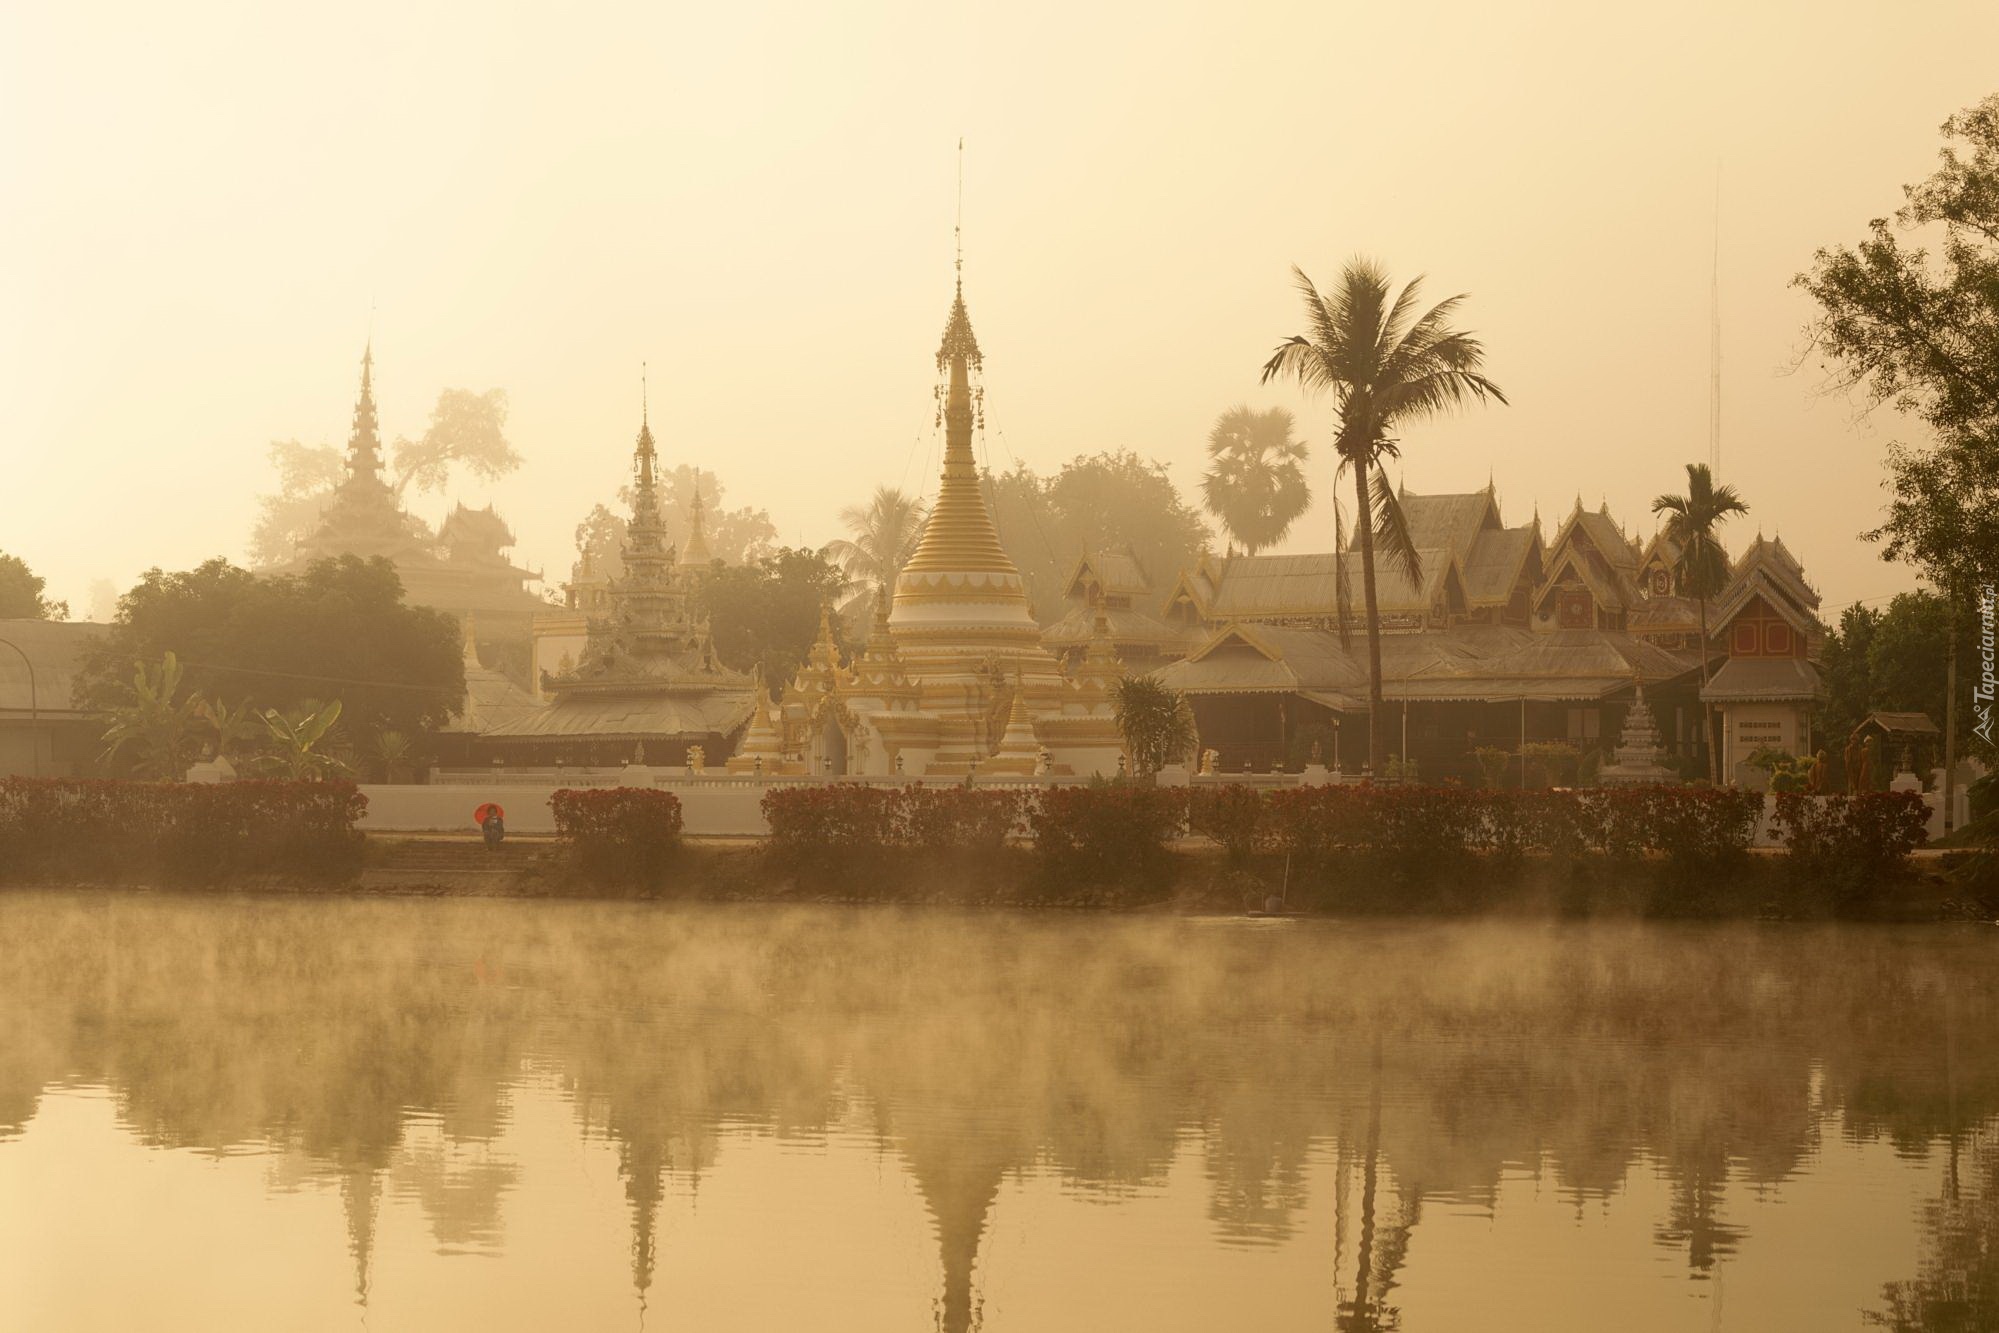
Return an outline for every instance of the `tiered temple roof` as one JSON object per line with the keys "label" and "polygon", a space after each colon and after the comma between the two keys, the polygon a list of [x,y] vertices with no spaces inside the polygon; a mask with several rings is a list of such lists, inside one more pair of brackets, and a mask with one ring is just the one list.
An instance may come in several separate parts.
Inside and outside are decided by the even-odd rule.
{"label": "tiered temple roof", "polygon": [[396,492],[384,478],[384,458],[372,381],[372,345],[362,357],[362,375],[348,443],[345,475],[334,490],[314,532],[300,542],[292,568],[343,555],[386,558],[396,567],[408,602],[462,615],[475,612],[491,631],[500,630],[505,638],[523,637],[528,621],[544,604],[523,586],[540,578],[540,573],[514,565],[504,553],[515,542],[511,530],[493,508],[472,509],[460,503],[447,518],[436,537],[401,507]]}
{"label": "tiered temple roof", "polygon": [[[1591,512],[1578,503],[1544,547],[1538,520],[1508,528],[1490,487],[1463,495],[1399,496],[1422,563],[1419,582],[1391,561],[1376,558],[1386,700],[1595,700],[1633,687],[1688,680],[1700,672],[1692,600],[1656,591],[1644,572],[1676,558],[1669,542],[1640,547],[1603,508]],[[1365,708],[1368,682],[1358,552],[1351,544],[1347,552],[1202,559],[1176,581],[1168,613],[1197,626],[1208,636],[1183,661],[1160,668],[1158,678],[1177,688],[1198,693],[1297,693],[1338,711]],[[1729,618],[1763,598],[1796,624],[1808,658],[1818,643],[1817,603],[1794,557],[1778,542],[1759,538],[1736,563],[1729,587],[1710,604],[1710,658],[1718,655]],[[1339,637],[1340,579],[1347,579],[1347,642]]]}
{"label": "tiered temple roof", "polygon": [[[534,713],[485,731],[488,742],[607,742],[666,743],[650,755],[664,761],[674,746],[725,744],[752,716],[752,680],[719,662],[699,599],[699,568],[678,561],[659,512],[656,444],[644,417],[635,447],[632,511],[622,552],[623,573],[606,587],[603,613],[591,616],[584,658],[574,670],[547,681],[554,702]],[[718,749],[709,750],[711,762],[724,758]]]}

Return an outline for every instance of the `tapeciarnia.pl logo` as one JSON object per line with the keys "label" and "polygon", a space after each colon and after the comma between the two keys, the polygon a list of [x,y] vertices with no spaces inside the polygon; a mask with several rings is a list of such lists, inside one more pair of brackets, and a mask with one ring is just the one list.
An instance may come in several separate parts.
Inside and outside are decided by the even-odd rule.
{"label": "tapeciarnia.pl logo", "polygon": [[1981,671],[1973,692],[1973,709],[1976,720],[1973,732],[1989,745],[1993,743],[1993,705],[1995,690],[1999,690],[1999,678],[1995,678],[1995,590],[1993,584],[1983,584],[1979,594],[1980,629],[1979,648]]}

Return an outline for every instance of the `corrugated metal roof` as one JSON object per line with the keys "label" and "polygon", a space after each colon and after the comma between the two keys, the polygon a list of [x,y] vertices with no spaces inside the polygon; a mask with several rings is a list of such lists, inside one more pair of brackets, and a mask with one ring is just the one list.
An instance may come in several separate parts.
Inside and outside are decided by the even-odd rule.
{"label": "corrugated metal roof", "polygon": [[1104,592],[1139,597],[1151,592],[1151,581],[1134,551],[1127,545],[1084,553],[1077,562],[1065,587],[1064,597],[1079,598],[1085,595],[1084,583],[1087,576],[1092,576]]}
{"label": "corrugated metal roof", "polygon": [[[1383,694],[1387,699],[1597,699],[1641,681],[1650,684],[1683,676],[1698,668],[1692,656],[1672,653],[1622,633],[1590,629],[1537,634],[1516,627],[1464,625],[1443,631],[1383,636]],[[1231,625],[1185,661],[1163,667],[1153,675],[1170,687],[1196,694],[1323,691],[1363,702],[1369,689],[1365,638],[1357,634],[1343,647],[1335,631]]]}
{"label": "corrugated metal roof", "polygon": [[1702,700],[1718,702],[1741,701],[1802,701],[1824,698],[1825,688],[1815,666],[1802,658],[1753,658],[1731,657],[1700,692]]}
{"label": "corrugated metal roof", "polygon": [[[1345,567],[1352,605],[1359,608],[1364,597],[1360,561],[1349,554],[1309,553],[1290,555],[1237,556],[1220,562],[1218,585],[1204,612],[1213,619],[1252,618],[1285,615],[1334,616],[1338,603],[1338,582]],[[1418,548],[1422,584],[1413,583],[1399,565],[1376,555],[1377,601],[1382,612],[1390,614],[1426,614],[1456,563],[1447,547]]]}
{"label": "corrugated metal roof", "polygon": [[11,618],[0,620],[0,638],[20,649],[19,653],[0,646],[0,713],[28,715],[32,711],[40,716],[73,718],[84,714],[72,704],[74,682],[89,652],[110,628],[94,623]]}
{"label": "corrugated metal roof", "polygon": [[[1113,642],[1142,643],[1166,647],[1177,647],[1186,644],[1190,637],[1187,631],[1133,608],[1104,608],[1104,613]],[[1077,606],[1042,632],[1043,642],[1051,646],[1068,647],[1087,643],[1093,639],[1096,609],[1088,606]]]}
{"label": "corrugated metal roof", "polygon": [[1868,713],[1860,725],[1864,727],[1870,723],[1877,725],[1887,732],[1932,735],[1939,734],[1939,729],[1926,713],[1918,712],[1896,712],[1878,710]]}
{"label": "corrugated metal roof", "polygon": [[1534,547],[1536,532],[1531,526],[1508,529],[1486,529],[1479,533],[1463,563],[1467,601],[1474,606],[1502,605],[1507,602]]}
{"label": "corrugated metal roof", "polygon": [[752,707],[747,690],[700,694],[567,694],[548,706],[492,726],[481,734],[491,739],[556,740],[572,738],[641,740],[670,736],[692,736],[710,733],[727,735],[747,721]]}

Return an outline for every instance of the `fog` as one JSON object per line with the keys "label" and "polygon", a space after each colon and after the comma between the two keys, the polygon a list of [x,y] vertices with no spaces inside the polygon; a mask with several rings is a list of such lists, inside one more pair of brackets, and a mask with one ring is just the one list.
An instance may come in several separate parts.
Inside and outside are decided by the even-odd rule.
{"label": "fog", "polygon": [[[1571,1236],[1495,1231],[1529,1209],[1517,1181],[1564,1202],[1556,1217],[1614,1214],[1652,1273],[1615,1290],[1645,1316],[1630,1328],[1678,1327],[1658,1276],[1698,1285],[1730,1272],[1731,1319],[1762,1329],[1833,1325],[1758,1321],[1758,1297],[1805,1321],[1819,1272],[1793,1251],[1800,1212],[1827,1229],[1811,1260],[1864,1275],[1851,1304],[1927,1292],[1913,1266],[1918,1219],[1889,1207],[1878,1162],[1931,1163],[1946,1174],[1940,1227],[1989,1254],[1994,1160],[1979,1133],[1999,1110],[1999,989],[1988,932],[1944,929],[1257,923],[877,910],[158,897],[26,893],[0,903],[0,1156],[79,1086],[106,1090],[122,1128],[155,1151],[268,1155],[273,1193],[319,1184],[339,1189],[348,1235],[296,1230],[284,1246],[347,1265],[341,1300],[371,1300],[376,1270],[408,1273],[407,1251],[527,1252],[551,1292],[604,1256],[573,1224],[556,1260],[538,1226],[550,1176],[573,1176],[580,1143],[616,1147],[619,1288],[671,1313],[686,1296],[653,1276],[750,1198],[775,1220],[815,1188],[805,1158],[773,1174],[759,1143],[872,1155],[876,1173],[912,1182],[931,1236],[900,1242],[845,1279],[871,1289],[914,1271],[948,1330],[975,1326],[977,1292],[1063,1295],[1006,1283],[1021,1235],[1060,1235],[1023,1220],[1020,1192],[1039,1179],[1117,1211],[1190,1188],[1175,1164],[1192,1157],[1203,1232],[1223,1249],[1310,1243],[1307,1292],[1276,1284],[1264,1298],[1275,1327],[1340,1298],[1385,1327],[1465,1264],[1500,1295],[1583,1252]],[[198,1236],[222,1221],[214,1180],[172,1195],[176,1229]],[[31,1239],[43,1224],[24,1197],[0,1195],[0,1235]],[[524,1124],[553,1088],[570,1127],[539,1147]],[[429,1239],[379,1226],[397,1199],[420,1207]],[[780,1272],[809,1261],[732,1233],[726,1254],[762,1253]],[[113,1159],[108,1142],[30,1138],[28,1145]],[[211,1299],[227,1255],[184,1279]],[[1110,1244],[1121,1212],[1110,1211],[1087,1233]],[[1760,1201],[1813,1200],[1766,1218]],[[705,1198],[709,1221],[677,1210]]]}
{"label": "fog", "polygon": [[[1565,512],[1577,495],[1648,531],[1647,503],[1707,451],[1710,284],[1718,184],[1725,475],[1754,506],[1745,528],[1781,532],[1835,608],[1909,586],[1854,536],[1876,520],[1881,449],[1907,428],[1834,397],[1802,355],[1808,303],[1786,285],[1820,246],[1853,240],[1931,166],[1943,117],[1989,92],[1999,10],[1977,1],[1915,5],[1490,6],[1458,0],[1430,7],[1141,5],[601,7],[584,12],[364,3],[333,11],[226,6],[14,6],[1,19],[0,394],[8,404],[0,537],[81,613],[96,582],[245,551],[271,439],[344,440],[360,347],[372,331],[385,434],[416,434],[439,387],[505,388],[526,466],[494,488],[435,500],[497,501],[530,565],[565,571],[574,524],[622,481],[645,361],[664,458],[718,471],[732,504],[767,507],[787,542],[821,544],[878,482],[924,491],[935,481],[930,356],[950,293],[956,140],[965,137],[965,287],[987,360],[987,462],[1051,470],[1076,453],[1126,445],[1165,462],[1191,492],[1209,422],[1237,400],[1297,406],[1305,439],[1327,438],[1325,409],[1254,382],[1262,357],[1299,323],[1288,265],[1325,276],[1356,251],[1459,292],[1514,406],[1424,427],[1409,438],[1405,480],[1417,492],[1497,486],[1509,520]],[[1321,507],[1296,529],[1291,549],[1324,549],[1330,518]]]}

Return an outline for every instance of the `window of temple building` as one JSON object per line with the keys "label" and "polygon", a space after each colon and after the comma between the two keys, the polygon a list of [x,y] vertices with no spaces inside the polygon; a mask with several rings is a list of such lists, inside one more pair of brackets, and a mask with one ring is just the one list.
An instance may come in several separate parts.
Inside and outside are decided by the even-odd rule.
{"label": "window of temple building", "polygon": [[1567,732],[1569,740],[1579,742],[1594,741],[1600,739],[1600,711],[1593,707],[1572,707],[1567,710]]}
{"label": "window of temple building", "polygon": [[1736,655],[1749,656],[1757,655],[1759,651],[1758,624],[1750,621],[1737,622],[1733,630],[1731,652]]}
{"label": "window of temple building", "polygon": [[1790,626],[1782,622],[1771,622],[1765,629],[1765,648],[1771,655],[1789,655],[1793,650],[1793,646]]}

